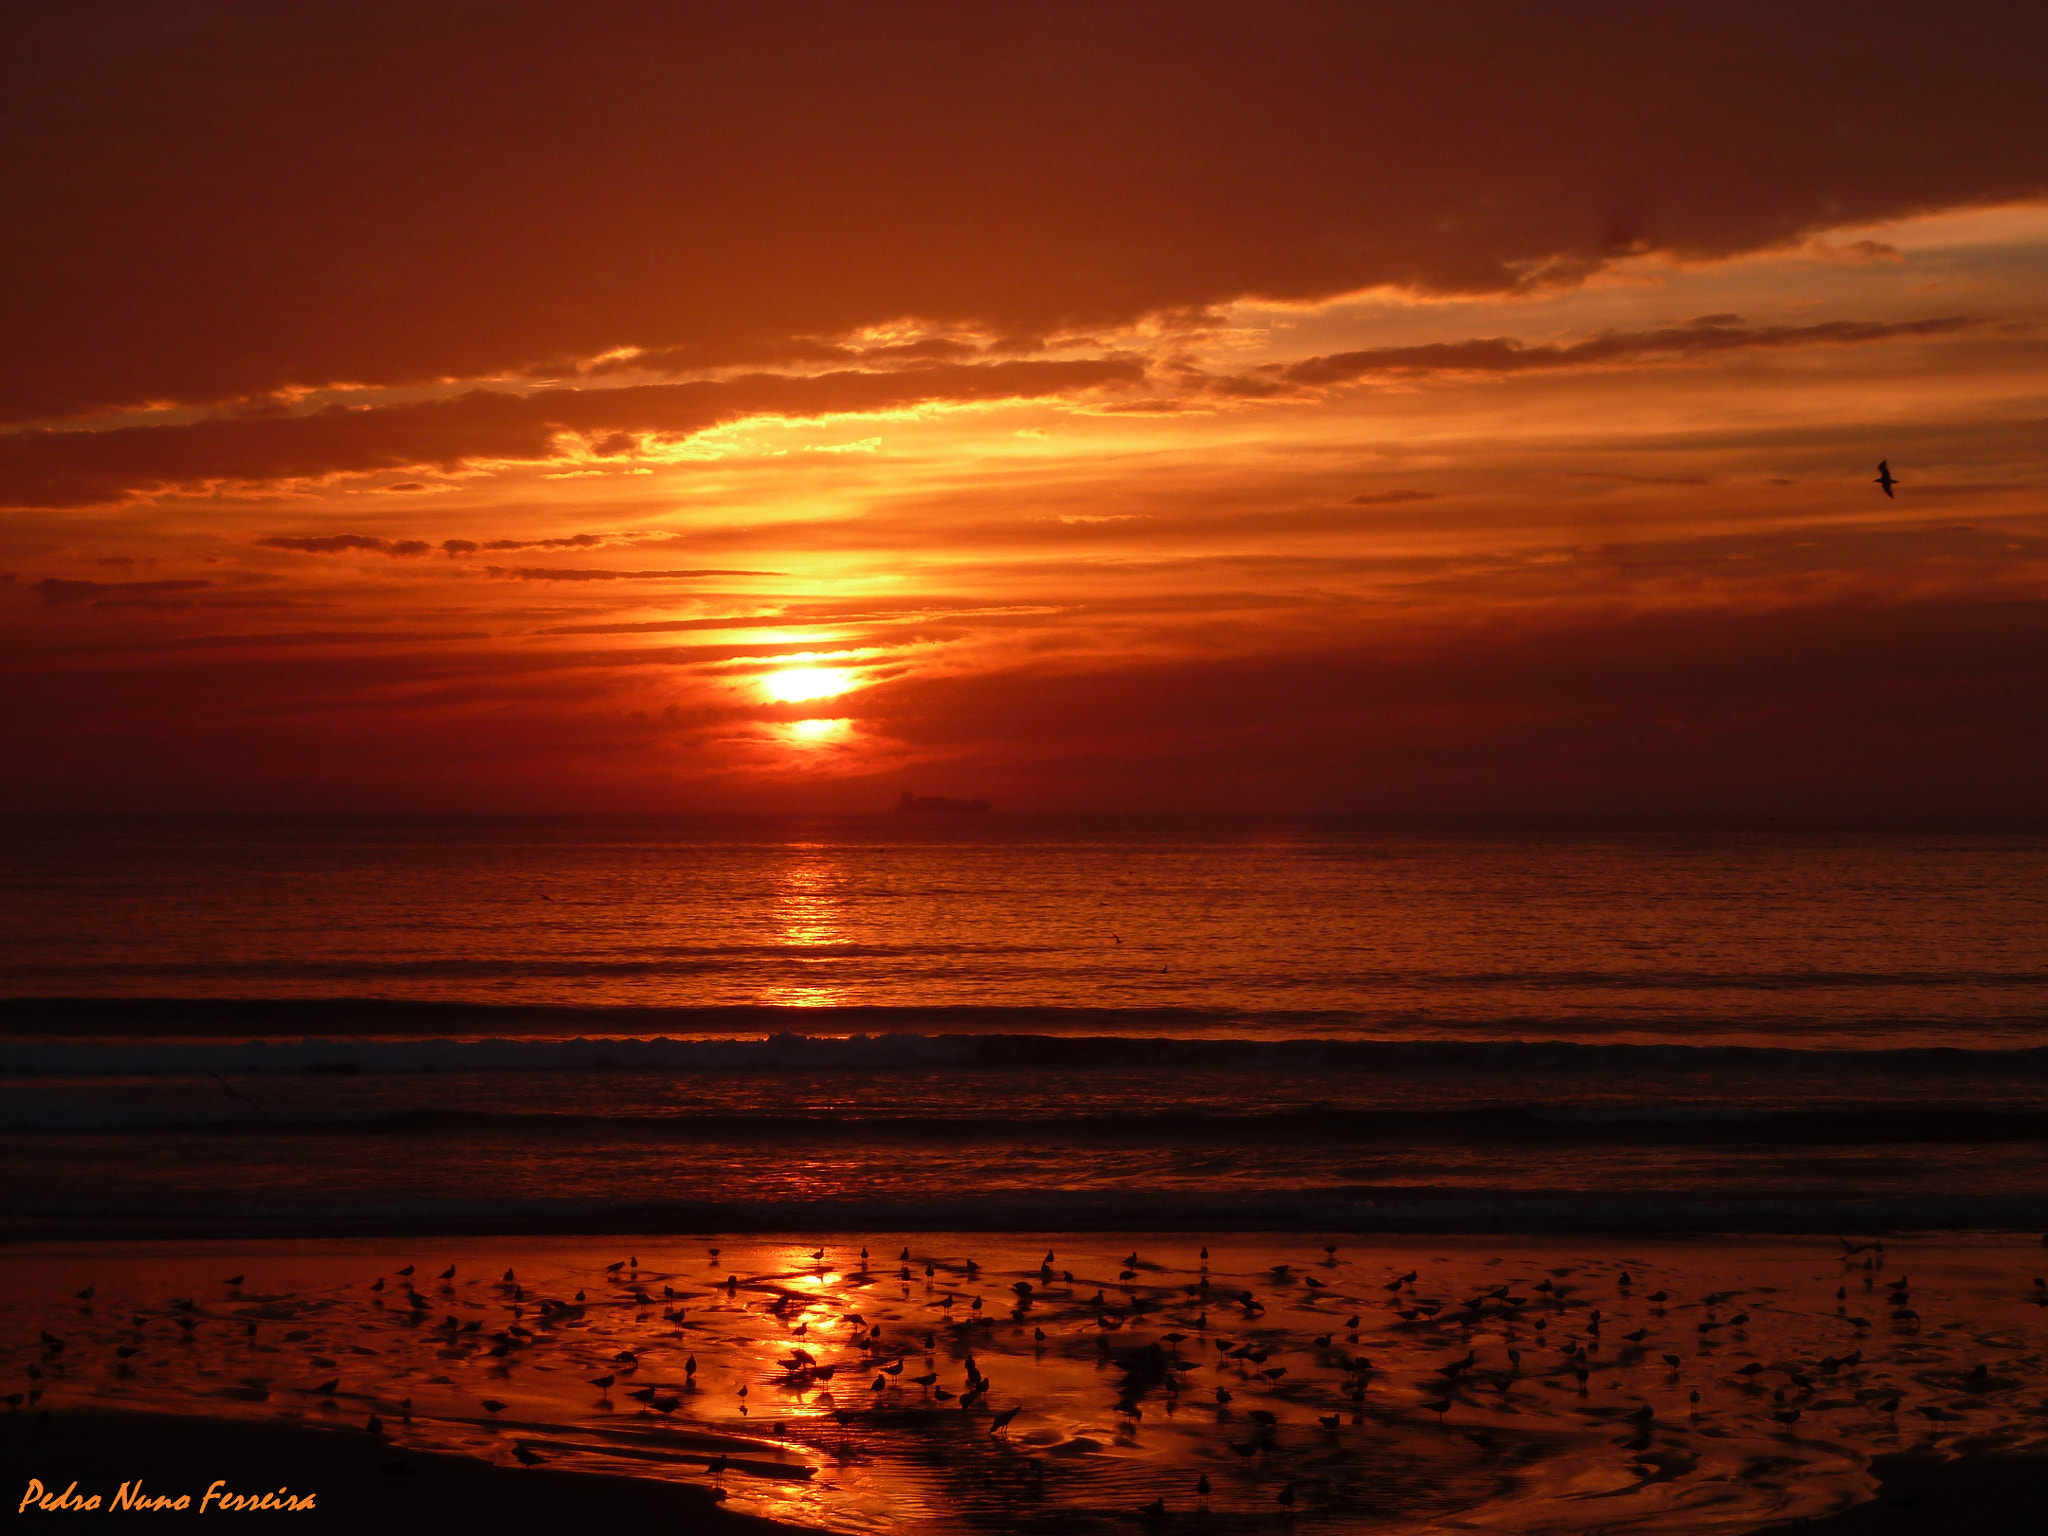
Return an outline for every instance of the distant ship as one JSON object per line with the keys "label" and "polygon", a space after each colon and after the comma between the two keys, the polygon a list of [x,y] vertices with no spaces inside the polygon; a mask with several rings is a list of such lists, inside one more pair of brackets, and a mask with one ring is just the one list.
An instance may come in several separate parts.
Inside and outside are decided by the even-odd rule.
{"label": "distant ship", "polygon": [[899,813],[986,813],[992,809],[991,803],[984,799],[962,799],[937,796],[918,796],[905,789],[896,808]]}

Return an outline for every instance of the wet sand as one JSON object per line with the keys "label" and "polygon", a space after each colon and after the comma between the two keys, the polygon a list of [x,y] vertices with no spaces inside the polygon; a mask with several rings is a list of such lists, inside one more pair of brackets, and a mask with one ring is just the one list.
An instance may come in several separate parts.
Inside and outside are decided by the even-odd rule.
{"label": "wet sand", "polygon": [[357,1430],[318,1430],[285,1423],[90,1410],[50,1414],[13,1414],[0,1422],[0,1504],[23,1520],[41,1512],[63,1523],[56,1509],[20,1508],[34,1481],[48,1498],[75,1504],[98,1497],[97,1513],[131,1509],[174,1514],[178,1497],[210,1514],[228,1506],[207,1500],[210,1493],[312,1502],[300,1509],[231,1509],[236,1523],[281,1524],[288,1529],[402,1533],[489,1530],[507,1535],[583,1529],[596,1522],[724,1536],[771,1536],[790,1527],[722,1510],[708,1490],[662,1482],[559,1471],[548,1465],[506,1471],[471,1457],[405,1451]]}
{"label": "wet sand", "polygon": [[[59,1417],[19,1414],[0,1419],[0,1492],[20,1502],[35,1481],[49,1497],[98,1498],[106,1510],[126,1491],[138,1503],[185,1496],[196,1508],[218,1480],[223,1492],[313,1494],[312,1509],[285,1513],[237,1512],[241,1520],[290,1520],[292,1529],[381,1530],[398,1533],[486,1528],[509,1536],[579,1527],[597,1518],[609,1523],[660,1522],[663,1529],[747,1536],[799,1529],[727,1511],[700,1492],[657,1481],[540,1469],[509,1471],[469,1457],[400,1451],[368,1436],[272,1423],[88,1410]],[[1877,1459],[1877,1496],[1832,1516],[1798,1519],[1759,1530],[1754,1536],[1933,1536],[1937,1533],[2026,1536],[2039,1530],[2048,1493],[2048,1456],[1906,1454]],[[1210,1525],[1197,1514],[1165,1517],[1160,1526]]]}
{"label": "wet sand", "polygon": [[0,1379],[24,1401],[9,1412],[8,1445],[22,1443],[45,1408],[61,1435],[83,1414],[138,1410],[232,1420],[244,1432],[355,1447],[367,1482],[395,1457],[466,1457],[462,1496],[486,1503],[555,1473],[605,1474],[598,1499],[729,1497],[723,1508],[831,1530],[1112,1530],[1144,1522],[1200,1530],[1746,1531],[1815,1516],[1846,1532],[1932,1528],[1976,1490],[2024,1499],[2048,1448],[2048,1257],[2033,1238],[1940,1236],[1848,1251],[1835,1239],[1704,1240],[1259,1237],[1200,1238],[1002,1237],[922,1233],[798,1239],[541,1239],[39,1246],[0,1254]]}

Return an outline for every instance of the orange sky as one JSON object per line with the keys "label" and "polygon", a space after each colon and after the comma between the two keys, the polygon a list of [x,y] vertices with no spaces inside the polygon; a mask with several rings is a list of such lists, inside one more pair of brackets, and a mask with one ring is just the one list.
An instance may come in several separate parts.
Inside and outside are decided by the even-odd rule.
{"label": "orange sky", "polygon": [[2035,105],[2048,21],[2024,7],[1725,6],[1683,22],[1620,7],[1216,5],[1110,7],[117,5],[16,8],[6,24],[7,301],[0,361],[0,682],[11,727],[0,787],[14,809],[886,809],[898,791],[985,795],[1009,809],[2037,816],[2048,742],[2048,120]]}

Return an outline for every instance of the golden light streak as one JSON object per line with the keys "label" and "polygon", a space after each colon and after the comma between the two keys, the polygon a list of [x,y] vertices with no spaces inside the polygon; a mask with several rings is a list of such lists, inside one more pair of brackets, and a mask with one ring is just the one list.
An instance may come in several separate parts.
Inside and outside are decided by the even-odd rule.
{"label": "golden light streak", "polygon": [[765,696],[772,702],[800,702],[842,694],[855,686],[855,674],[849,669],[802,667],[783,670],[764,677],[761,684]]}

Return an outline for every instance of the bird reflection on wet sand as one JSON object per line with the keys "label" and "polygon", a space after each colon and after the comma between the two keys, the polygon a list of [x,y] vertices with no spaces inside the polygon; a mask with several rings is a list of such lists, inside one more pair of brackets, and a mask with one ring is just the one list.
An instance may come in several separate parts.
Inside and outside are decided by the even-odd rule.
{"label": "bird reflection on wet sand", "polygon": [[1474,1529],[1540,1530],[1635,1519],[1665,1530],[1741,1528],[1832,1508],[1868,1490],[1868,1458],[1897,1449],[2040,1450],[2048,1436],[2048,1290],[2039,1246],[2011,1236],[1885,1245],[1814,1238],[1706,1242],[1547,1240],[1146,1237],[1136,1249],[1098,1239],[862,1234],[826,1242],[658,1238],[446,1242],[422,1258],[372,1243],[170,1249],[18,1250],[7,1257],[1,1361],[10,1412],[117,1406],[290,1419],[383,1437],[398,1471],[409,1449],[715,1485],[736,1508],[833,1529],[1108,1529],[1200,1517],[1206,1529],[1457,1521]]}

